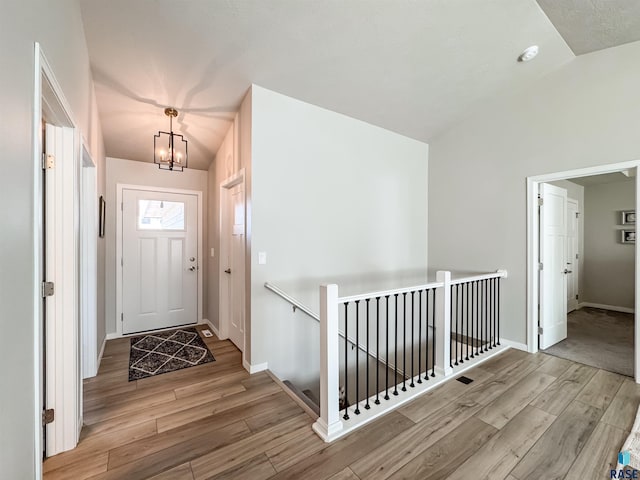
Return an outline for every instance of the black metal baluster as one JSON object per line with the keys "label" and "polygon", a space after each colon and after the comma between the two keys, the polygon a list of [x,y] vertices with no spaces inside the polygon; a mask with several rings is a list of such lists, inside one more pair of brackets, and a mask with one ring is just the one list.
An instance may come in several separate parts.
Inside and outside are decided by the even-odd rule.
{"label": "black metal baluster", "polygon": [[397,359],[398,347],[398,294],[395,294],[395,333],[394,356],[394,388],[393,395],[397,396],[398,394],[397,388],[398,382],[397,383],[398,363]]}
{"label": "black metal baluster", "polygon": [[425,374],[424,379],[429,381],[429,371],[428,367],[429,357],[429,292],[428,288],[425,292],[425,325],[426,323],[425,332],[426,337],[425,348],[426,349],[425,356]]}
{"label": "black metal baluster", "polygon": [[369,385],[369,344],[370,340],[369,327],[369,305],[370,299],[366,299],[366,334],[367,338],[366,343],[366,400],[364,408],[368,410],[370,407],[369,400],[370,396]]}
{"label": "black metal baluster", "polygon": [[[464,356],[463,350],[464,350],[462,342],[464,330],[464,284],[458,284],[457,287],[457,299],[460,310],[460,324],[459,329],[457,333],[457,338],[460,352],[459,356],[459,360],[460,364],[464,363],[463,354]],[[459,286],[459,292],[458,290]]]}
{"label": "black metal baluster", "polygon": [[433,324],[432,347],[432,370],[431,377],[435,377],[435,372],[436,350],[436,325],[435,318],[436,303],[435,299],[436,295],[436,288],[432,289],[433,293],[432,306],[432,320]]}
{"label": "black metal baluster", "polygon": [[488,341],[488,313],[487,309],[488,305],[488,298],[487,279],[483,280],[484,296],[483,308],[484,312],[484,333],[485,335],[483,349],[483,353],[488,351],[487,345]]}
{"label": "black metal baluster", "polygon": [[414,329],[415,331],[414,322],[414,293],[412,290],[411,295],[411,352],[411,380],[410,387],[415,387],[414,380]]}
{"label": "black metal baluster", "polygon": [[480,340],[479,342],[480,332],[480,324],[479,315],[480,317],[479,300],[480,295],[479,282],[474,280],[475,298],[475,327],[474,348],[476,357],[479,353],[478,351]]}
{"label": "black metal baluster", "polygon": [[[459,323],[458,306],[459,301],[458,294],[458,288],[459,284],[456,284],[455,287],[456,292],[455,299],[455,326],[456,330],[455,335],[455,365],[457,366],[459,365],[458,358],[458,335],[459,331],[458,324]],[[454,305],[453,294],[452,295],[452,305]]]}
{"label": "black metal baluster", "polygon": [[376,405],[380,405],[379,394],[380,390],[379,385],[379,372],[380,370],[379,351],[379,303],[380,297],[376,297],[376,398],[374,402]]}
{"label": "black metal baluster", "polygon": [[469,332],[469,316],[470,312],[469,301],[469,282],[465,283],[466,303],[466,342],[465,340],[466,346],[466,355],[465,360],[469,361],[469,339],[470,341]]}
{"label": "black metal baluster", "polygon": [[[418,368],[418,378],[417,383],[422,384],[422,379],[420,371],[421,365],[421,345],[422,343],[421,336],[422,306],[422,300],[421,302],[422,295],[422,291],[418,291],[418,304],[419,302],[418,309],[419,313],[418,318],[419,331],[418,333],[419,341],[418,345],[419,349]],[[428,336],[427,339],[428,341]]]}
{"label": "black metal baluster", "polygon": [[[348,302],[344,303],[345,311],[345,327],[344,331],[345,335],[345,348],[344,352],[345,362],[345,393],[345,405],[348,404],[348,342]],[[344,420],[349,420],[348,407],[345,407]]]}
{"label": "black metal baluster", "polygon": [[483,347],[484,335],[484,315],[483,317],[484,310],[483,305],[484,307],[484,296],[483,283],[481,279],[479,282],[479,309],[480,327],[479,350],[479,354],[483,353],[484,345]]}
{"label": "black metal baluster", "polygon": [[502,279],[498,278],[497,287],[497,339],[497,345],[500,345],[500,296],[501,284],[501,280]]}
{"label": "black metal baluster", "polygon": [[386,303],[386,354],[385,361],[386,359],[385,378],[385,382],[386,386],[384,399],[389,401],[389,339],[389,295],[385,295]]}
{"label": "black metal baluster", "polygon": [[489,307],[488,305],[489,313],[489,349],[493,349],[493,344],[494,332],[493,328],[494,322],[493,320],[494,316],[494,310],[493,306],[494,300],[493,283],[494,285],[493,279],[488,279],[488,283],[490,295],[489,296]]}
{"label": "black metal baluster", "polygon": [[475,300],[474,281],[468,283],[471,289],[471,305],[470,309],[471,315],[471,336],[470,340],[471,344],[471,351],[470,358],[474,358],[474,347],[475,341],[474,330],[475,330],[474,326],[475,314],[474,316],[475,306]]}
{"label": "black metal baluster", "polygon": [[359,344],[359,304],[360,300],[355,300],[356,314],[356,344],[355,348],[356,356],[356,376],[355,380],[356,398],[356,407],[354,411],[356,415],[360,415],[359,404]]}
{"label": "black metal baluster", "polygon": [[407,391],[406,384],[406,377],[407,373],[406,362],[406,307],[406,297],[407,293],[403,291],[403,382],[402,391]]}

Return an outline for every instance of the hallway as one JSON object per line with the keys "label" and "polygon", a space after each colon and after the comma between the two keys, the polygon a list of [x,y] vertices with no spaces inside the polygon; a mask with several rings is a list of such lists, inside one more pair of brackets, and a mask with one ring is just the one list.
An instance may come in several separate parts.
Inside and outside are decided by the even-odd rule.
{"label": "hallway", "polygon": [[537,478],[598,479],[614,466],[615,458],[633,422],[640,398],[640,387],[622,376],[541,353],[533,355],[512,349],[465,373],[475,381],[468,385],[453,380],[337,442],[325,445],[311,430],[312,419],[297,406],[265,372],[250,376],[242,369],[240,353],[229,341],[206,339],[217,362],[132,382],[127,382],[128,338],[110,341],[98,376],[85,383],[85,425],[78,449],[50,458],[44,463],[45,479],[143,479],[186,480],[215,478],[343,480],[399,478],[431,479],[485,477],[523,480]]}

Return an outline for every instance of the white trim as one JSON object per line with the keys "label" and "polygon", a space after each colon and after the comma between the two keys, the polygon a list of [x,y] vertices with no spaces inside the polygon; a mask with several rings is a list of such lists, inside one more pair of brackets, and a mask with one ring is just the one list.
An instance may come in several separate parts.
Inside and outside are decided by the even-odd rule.
{"label": "white trim", "polygon": [[[41,418],[45,393],[42,388],[45,374],[48,380],[47,405],[56,408],[56,422],[47,426],[48,440],[47,455],[52,455],[76,447],[82,423],[82,386],[79,359],[82,353],[79,338],[79,302],[78,266],[79,238],[77,228],[79,207],[78,176],[81,147],[80,134],[71,109],[40,45],[36,42],[34,46],[34,87],[32,137],[34,184],[33,209],[34,247],[34,316],[33,320],[34,356],[34,467],[36,479],[42,477],[43,428]],[[60,228],[62,246],[55,250],[56,263],[61,266],[53,274],[56,278],[56,299],[49,303],[53,312],[57,311],[54,324],[49,323],[47,373],[43,369],[43,304],[40,289],[44,259],[42,248],[45,233],[43,228],[42,136],[41,131],[45,108],[50,111],[48,120],[62,129],[66,148],[70,149],[71,163],[59,161],[57,166],[64,191],[55,193],[63,203],[56,202],[56,228]],[[47,82],[48,88],[43,89],[43,82]]]}
{"label": "white trim", "polygon": [[122,335],[114,332],[106,334],[105,339],[105,341],[121,338],[122,338]]}
{"label": "white trim", "polygon": [[527,344],[518,342],[515,342],[507,339],[501,338],[500,339],[500,344],[503,345],[519,350],[521,350],[527,352],[528,348]]}
{"label": "white trim", "polygon": [[[203,276],[205,260],[203,253],[203,219],[204,215],[203,202],[203,192],[198,190],[180,189],[118,183],[116,187],[116,226],[116,319],[116,338],[124,336],[131,336],[122,333],[122,324],[121,320],[122,306],[122,266],[119,260],[122,256],[122,251],[123,247],[122,242],[122,210],[117,205],[121,205],[123,200],[123,190],[127,189],[154,192],[161,192],[192,195],[197,196],[198,212],[197,218],[198,226],[198,289],[198,296],[197,317],[196,324],[201,323],[203,316]],[[168,330],[166,329],[161,329],[157,331]],[[171,327],[170,329],[179,327]]]}
{"label": "white trim", "polygon": [[242,362],[243,366],[245,369],[247,371],[251,374],[258,373],[263,371],[268,370],[268,363],[266,362],[259,364],[252,365],[245,359],[243,354],[243,358]]}
{"label": "white trim", "polygon": [[626,307],[601,304],[589,302],[582,302],[578,304],[577,309],[580,309],[584,307],[588,307],[602,309],[606,310],[632,314],[636,311],[632,308]]}
{"label": "white trim", "polygon": [[206,324],[216,336],[219,340],[219,333],[218,328],[214,325],[207,319],[203,319],[201,323],[202,324]]}
{"label": "white trim", "polygon": [[[594,175],[627,171],[631,169],[640,167],[640,160],[630,161],[547,174],[527,177],[527,208],[526,212],[527,224],[527,344],[529,353],[536,353],[538,349],[537,324],[538,296],[538,248],[539,240],[538,235],[537,200],[538,184],[543,183]],[[640,251],[637,243],[635,247],[635,311],[640,311]],[[636,383],[640,383],[640,348],[634,348],[634,375]],[[635,315],[634,345],[640,345],[640,317]],[[636,192],[640,192],[640,176],[636,175]],[[636,211],[640,211],[640,195],[636,195]]]}
{"label": "white trim", "polygon": [[[448,376],[441,376],[440,374],[426,382],[419,383],[415,382],[415,388],[410,389],[408,393],[403,393],[398,396],[391,396],[389,400],[377,405],[373,402],[375,395],[370,397],[371,410],[360,409],[360,415],[355,415],[354,410],[355,406],[348,407],[351,420],[342,422],[342,429],[327,433],[323,426],[321,417],[312,426],[313,430],[326,442],[332,442],[355,430],[412,401],[424,394],[449,381],[453,381],[463,373],[476,367],[492,358],[509,350],[511,347],[505,344],[494,348],[471,361],[465,361],[464,366],[456,366]],[[360,405],[365,402],[361,400]],[[417,380],[419,376],[413,378]]]}

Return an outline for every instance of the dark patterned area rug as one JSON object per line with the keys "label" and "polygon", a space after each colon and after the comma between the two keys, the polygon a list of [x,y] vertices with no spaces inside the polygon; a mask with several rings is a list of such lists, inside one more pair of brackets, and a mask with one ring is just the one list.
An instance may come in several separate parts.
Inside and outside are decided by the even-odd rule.
{"label": "dark patterned area rug", "polygon": [[131,338],[131,343],[129,365],[129,381],[140,379],[215,361],[215,359],[194,327],[154,333]]}

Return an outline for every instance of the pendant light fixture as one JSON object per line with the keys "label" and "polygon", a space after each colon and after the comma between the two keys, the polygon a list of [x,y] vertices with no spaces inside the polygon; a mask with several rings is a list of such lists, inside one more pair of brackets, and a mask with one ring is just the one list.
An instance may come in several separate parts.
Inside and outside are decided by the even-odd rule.
{"label": "pendant light fixture", "polygon": [[159,168],[172,171],[183,171],[187,166],[188,155],[187,152],[187,142],[182,135],[174,134],[172,127],[172,119],[178,115],[178,111],[175,108],[169,107],[163,111],[170,118],[170,127],[169,132],[159,131],[154,137],[154,163],[158,164]]}

